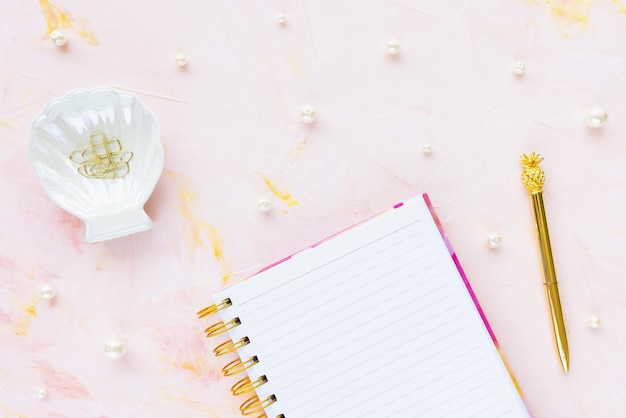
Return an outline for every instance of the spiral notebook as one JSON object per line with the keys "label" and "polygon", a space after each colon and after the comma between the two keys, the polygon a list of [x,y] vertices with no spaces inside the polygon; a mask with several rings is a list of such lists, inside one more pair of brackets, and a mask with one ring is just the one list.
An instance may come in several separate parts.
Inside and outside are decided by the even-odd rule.
{"label": "spiral notebook", "polygon": [[330,417],[529,417],[519,390],[506,364],[486,319],[432,208],[425,193],[274,264],[242,282],[215,295],[215,304],[199,312],[201,318],[218,312],[221,319],[206,329],[207,337],[216,337],[216,355],[230,356],[223,369],[225,375],[241,375],[233,380],[232,393],[242,398],[241,412],[245,415],[289,418]]}

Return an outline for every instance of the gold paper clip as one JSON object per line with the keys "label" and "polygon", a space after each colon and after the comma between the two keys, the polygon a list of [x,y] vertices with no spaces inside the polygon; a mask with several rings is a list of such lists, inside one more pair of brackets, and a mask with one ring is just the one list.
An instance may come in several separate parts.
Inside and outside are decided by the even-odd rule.
{"label": "gold paper clip", "polygon": [[112,180],[123,177],[128,174],[130,170],[129,163],[133,156],[133,152],[123,150],[120,140],[116,138],[108,139],[103,131],[95,131],[90,136],[90,144],[86,147],[82,149],[74,151],[69,157],[72,162],[79,164],[78,171],[80,174],[88,178],[102,178]]}

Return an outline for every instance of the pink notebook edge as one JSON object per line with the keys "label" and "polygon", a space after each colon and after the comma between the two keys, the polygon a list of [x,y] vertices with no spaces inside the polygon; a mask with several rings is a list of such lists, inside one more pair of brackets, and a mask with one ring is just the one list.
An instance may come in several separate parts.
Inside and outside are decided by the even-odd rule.
{"label": "pink notebook edge", "polygon": [[497,351],[521,399],[523,400],[523,393],[519,384],[493,331],[483,310],[473,289],[465,272],[462,267],[460,262],[447,236],[440,220],[434,209],[432,202],[427,194],[423,192],[422,196],[436,225],[460,276],[461,277],[472,300],[482,320],[485,327],[488,332]]}

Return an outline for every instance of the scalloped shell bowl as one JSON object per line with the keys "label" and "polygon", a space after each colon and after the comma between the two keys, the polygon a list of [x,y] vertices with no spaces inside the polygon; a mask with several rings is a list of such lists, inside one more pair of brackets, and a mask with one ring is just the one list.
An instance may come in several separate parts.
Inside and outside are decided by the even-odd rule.
{"label": "scalloped shell bowl", "polygon": [[164,155],[158,120],[135,96],[108,88],[100,88],[91,90],[74,90],[64,97],[50,101],[32,124],[28,156],[45,191],[53,201],[65,210],[81,219],[86,224],[86,241],[91,242],[102,241],[150,229],[153,224],[143,208],[163,171]]}

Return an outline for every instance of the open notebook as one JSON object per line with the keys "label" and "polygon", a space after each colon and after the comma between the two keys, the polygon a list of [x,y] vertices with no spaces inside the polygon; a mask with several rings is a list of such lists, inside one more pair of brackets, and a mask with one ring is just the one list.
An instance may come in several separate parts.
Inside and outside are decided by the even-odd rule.
{"label": "open notebook", "polygon": [[222,320],[206,329],[207,336],[229,335],[230,339],[218,344],[217,355],[239,356],[224,368],[225,375],[241,374],[240,380],[233,378],[233,393],[242,395],[242,413],[272,417],[529,417],[517,387],[509,372],[490,328],[426,195],[421,195],[268,267],[250,278],[215,295],[215,304],[200,312],[200,317],[219,312]]}

